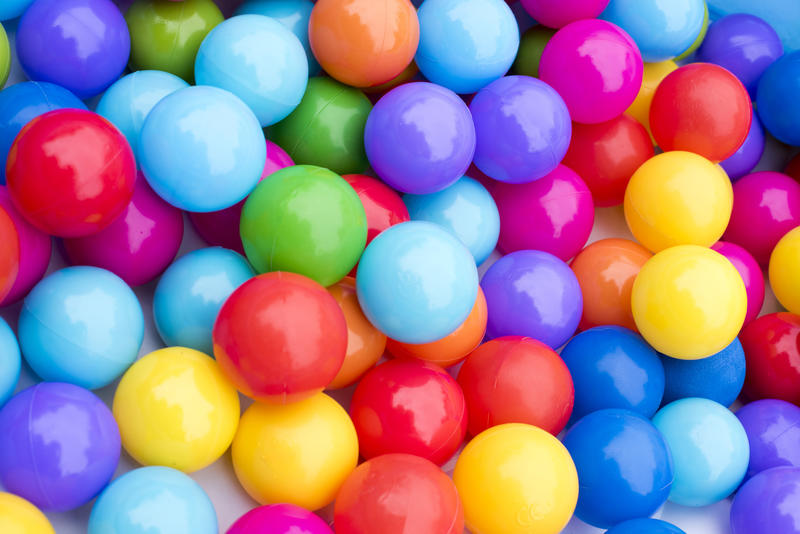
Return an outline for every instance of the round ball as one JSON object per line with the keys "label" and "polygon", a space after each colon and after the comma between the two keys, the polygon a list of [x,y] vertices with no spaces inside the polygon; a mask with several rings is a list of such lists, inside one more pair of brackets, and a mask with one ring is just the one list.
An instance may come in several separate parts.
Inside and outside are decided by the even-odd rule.
{"label": "round ball", "polygon": [[697,360],[683,360],[664,356],[662,360],[665,376],[664,404],[683,398],[694,397],[706,398],[714,401],[724,406],[729,406],[735,402],[741,391],[745,378],[745,370],[746,366],[744,350],[738,338],[734,338],[730,344],[719,352],[708,357]]}
{"label": "round ball", "polygon": [[132,152],[123,135],[110,123],[99,115],[87,111],[74,109],[60,109],[43,114],[30,121],[19,133],[10,150],[6,168],[6,176],[9,192],[19,212],[33,225],[43,232],[60,237],[81,237],[95,233],[107,227],[122,214],[132,198],[136,177],[136,166]]}
{"label": "round ball", "polygon": [[289,503],[311,510],[317,510],[332,502],[345,480],[357,465],[358,455],[358,439],[352,423],[344,409],[330,397],[320,393],[304,400],[283,406],[255,403],[243,413],[232,447],[233,466],[240,483],[252,498],[260,503]]}
{"label": "round ball", "polygon": [[745,352],[747,369],[743,391],[746,398],[753,400],[772,398],[800,404],[800,316],[789,313],[772,313],[758,318],[745,327],[741,332],[739,337]]}
{"label": "round ball", "polygon": [[29,7],[33,0],[6,0],[0,8],[0,21],[6,21],[17,18],[23,14],[25,10]]}
{"label": "round ball", "polygon": [[760,160],[764,152],[766,140],[764,130],[760,119],[757,114],[753,110],[753,116],[748,134],[745,140],[736,152],[731,156],[726,159],[721,161],[720,165],[731,180],[734,181],[751,172]]}
{"label": "round ball", "polygon": [[535,25],[523,33],[521,37],[518,53],[511,70],[516,74],[529,76],[538,78],[539,72],[539,66],[543,50],[547,43],[554,34],[556,30],[540,25]]}
{"label": "round ball", "polygon": [[673,71],[677,69],[678,65],[673,60],[668,60],[660,62],[644,64],[642,83],[636,98],[624,112],[639,121],[646,129],[650,135],[653,144],[655,144],[652,134],[650,122],[650,112],[653,96],[658,86],[665,77]]}
{"label": "round ball", "polygon": [[7,81],[10,72],[11,62],[11,53],[9,40],[6,31],[2,24],[0,24],[0,87],[4,86]]}
{"label": "round ball", "polygon": [[747,325],[759,315],[764,301],[765,290],[764,277],[760,267],[752,255],[743,248],[733,243],[718,241],[710,248],[724,256],[732,263],[739,273],[745,285],[747,296],[747,309],[744,324]]}
{"label": "round ball", "polygon": [[797,530],[797,525],[800,520],[800,500],[797,496],[800,492],[800,467],[780,467],[763,472],[742,485],[733,500],[730,516],[732,534],[754,534],[762,532],[789,533]]}
{"label": "round ball", "polygon": [[736,416],[742,424],[748,437],[750,449],[750,458],[745,480],[766,470],[775,467],[785,466],[800,467],[800,452],[795,445],[800,437],[800,408],[791,403],[775,399],[764,399],[746,404],[736,412]]}
{"label": "round ball", "polygon": [[686,534],[685,532],[672,524],[658,519],[646,518],[639,518],[626,521],[619,523],[608,530],[605,534]]}
{"label": "round ball", "polygon": [[544,0],[522,0],[522,6],[539,23],[552,28],[560,28],[571,22],[584,19],[593,19],[598,17],[608,5],[609,0],[566,0],[555,3]]}
{"label": "round ball", "polygon": [[757,108],[759,116],[767,130],[780,141],[793,146],[800,146],[800,134],[795,127],[800,117],[800,107],[794,98],[800,88],[800,51],[795,51],[784,55],[772,63],[764,72],[760,79],[757,91]]}
{"label": "round ball", "polygon": [[53,527],[44,514],[32,504],[26,500],[11,493],[0,492],[0,531],[18,534],[55,534]]}
{"label": "round ball", "polygon": [[0,318],[0,409],[12,395],[17,385],[20,376],[21,366],[21,355],[17,339],[13,331],[9,326],[6,321]]}
{"label": "round ball", "polygon": [[20,255],[19,236],[13,220],[1,206],[0,208],[0,243],[2,243],[2,253],[0,256],[0,299],[4,299],[8,294],[14,285],[19,271]]}
{"label": "round ball", "polygon": [[378,179],[366,175],[353,174],[341,176],[353,187],[359,197],[365,210],[367,221],[367,245],[371,242],[376,236],[389,227],[410,220],[410,214],[401,196]]}
{"label": "round ball", "polygon": [[783,236],[772,251],[769,264],[769,279],[771,287],[781,305],[789,311],[796,314],[800,312],[800,284],[797,275],[800,264],[800,228],[795,228]]}
{"label": "round ball", "polygon": [[694,58],[693,55],[701,45],[705,38],[707,33],[710,21],[708,3],[704,0],[702,1],[703,7],[703,19],[701,29],[693,43],[679,55],[675,57],[675,61],[682,61],[690,57]]}
{"label": "round ball", "polygon": [[38,283],[26,298],[20,314],[18,329],[20,345],[26,361],[37,375],[47,381],[72,383],[88,389],[96,389],[108,385],[124,372],[136,359],[144,337],[144,316],[137,297],[125,282],[111,272],[95,267],[80,266],[64,268],[51,274]]}
{"label": "round ball", "polygon": [[295,531],[304,534],[333,534],[332,530],[320,517],[298,506],[287,504],[271,504],[252,509],[239,518],[229,529],[226,534],[287,534]]}

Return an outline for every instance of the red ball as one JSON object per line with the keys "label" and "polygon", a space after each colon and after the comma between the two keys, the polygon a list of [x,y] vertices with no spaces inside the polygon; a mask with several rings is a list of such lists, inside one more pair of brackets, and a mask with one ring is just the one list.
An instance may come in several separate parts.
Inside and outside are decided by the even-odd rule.
{"label": "red ball", "polygon": [[283,404],[297,401],[319,392],[336,376],[344,361],[347,345],[347,327],[344,314],[334,298],[318,283],[301,275],[287,272],[270,272],[250,279],[233,292],[221,308],[213,329],[214,355],[222,370],[242,393],[260,401]]}
{"label": "red ball", "polygon": [[583,180],[591,192],[595,205],[601,207],[615,206],[623,202],[625,190],[632,175],[642,164],[654,155],[654,149],[647,130],[636,120],[624,114],[616,118],[599,124],[585,124],[573,123],[571,143],[562,164],[575,171]]}
{"label": "red ball", "polygon": [[371,459],[357,467],[345,481],[336,498],[334,516],[336,534],[461,534],[464,530],[464,514],[462,504],[453,481],[434,464],[422,458],[405,454],[388,454]]}
{"label": "red ball", "polygon": [[739,80],[727,70],[717,65],[706,63],[691,63],[675,70],[666,76],[655,91],[650,108],[650,124],[653,135],[659,147],[666,151],[682,150],[696,153],[716,163],[733,155],[743,143],[749,131],[752,118],[751,102],[747,91]]}
{"label": "red ball", "polygon": [[465,399],[460,387],[450,375],[437,365],[417,360],[398,359],[386,362],[372,369],[363,377],[355,390],[350,407],[350,413],[358,435],[361,455],[367,459],[389,453],[407,453],[422,457],[440,465],[446,462],[458,449],[465,437],[467,425],[467,413]]}
{"label": "red ball", "polygon": [[744,349],[746,360],[746,376],[742,392],[751,401],[768,398],[784,400],[800,406],[800,316],[784,312],[768,314],[758,318],[746,326],[741,332],[739,337]]}
{"label": "red ball", "polygon": [[16,228],[12,219],[4,209],[0,205],[0,302],[4,299],[14,285],[18,273],[20,256],[19,245],[19,240]]}
{"label": "red ball", "polygon": [[458,382],[462,388],[466,399],[469,416],[468,430],[473,436],[493,426],[508,423],[526,423],[536,426],[556,435],[564,428],[571,414],[574,401],[574,389],[572,379],[567,366],[555,352],[546,345],[533,339],[516,336],[507,336],[494,339],[480,346],[467,357],[458,374]]}
{"label": "red ball", "polygon": [[364,207],[366,213],[368,230],[367,239],[367,245],[380,233],[391,226],[411,220],[408,211],[400,196],[392,189],[379,180],[365,175],[353,174],[342,176],[353,188],[358,195]]}
{"label": "red ball", "polygon": [[133,154],[125,138],[110,122],[95,113],[74,109],[60,109],[42,115],[32,120],[20,131],[9,152],[6,172],[9,192],[18,211],[33,225],[45,233],[61,237],[81,237],[95,233],[110,225],[127,207],[132,197],[136,178],[136,167]]}

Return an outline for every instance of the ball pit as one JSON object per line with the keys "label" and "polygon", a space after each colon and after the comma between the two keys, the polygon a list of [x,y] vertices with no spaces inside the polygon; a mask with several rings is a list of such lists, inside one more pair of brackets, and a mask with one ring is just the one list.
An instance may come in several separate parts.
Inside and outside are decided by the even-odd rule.
{"label": "ball pit", "polygon": [[800,437],[800,408],[793,404],[775,399],[765,399],[752,402],[740,408],[735,414],[743,426],[748,437],[750,452],[750,458],[745,480],[771,468],[783,466],[800,467],[800,455],[794,445]]}
{"label": "ball pit", "polygon": [[4,532],[8,532],[16,534],[55,534],[53,527],[44,514],[32,504],[26,500],[11,493],[4,492],[0,492],[0,528]]}
{"label": "ball pit", "polygon": [[751,254],[738,245],[723,241],[719,241],[712,245],[711,249],[723,255],[732,263],[739,273],[744,283],[747,296],[747,308],[744,325],[748,324],[759,315],[764,301],[765,289],[764,277],[760,267]]}
{"label": "ball pit", "polygon": [[21,355],[17,339],[13,331],[9,326],[6,321],[0,318],[0,409],[12,395],[17,385],[20,376],[21,366]]}
{"label": "ball pit", "polygon": [[734,403],[741,391],[745,378],[746,359],[742,345],[737,337],[730,344],[719,352],[708,357],[697,360],[685,360],[663,356],[662,361],[665,377],[664,404],[683,398],[694,397],[707,398],[727,407]]}
{"label": "ball pit", "polygon": [[789,313],[771,313],[760,317],[752,322],[743,329],[739,337],[745,351],[747,372],[743,389],[744,396],[751,401],[762,399],[780,399],[800,405],[800,316]]}
{"label": "ball pit", "polygon": [[743,484],[734,498],[730,514],[732,534],[754,534],[758,532],[792,532],[800,519],[798,493],[800,489],[800,468],[792,467],[781,467],[765,471]]}
{"label": "ball pit", "polygon": [[333,532],[324,521],[314,514],[300,507],[289,504],[272,504],[253,509],[237,520],[225,534],[333,534]]}

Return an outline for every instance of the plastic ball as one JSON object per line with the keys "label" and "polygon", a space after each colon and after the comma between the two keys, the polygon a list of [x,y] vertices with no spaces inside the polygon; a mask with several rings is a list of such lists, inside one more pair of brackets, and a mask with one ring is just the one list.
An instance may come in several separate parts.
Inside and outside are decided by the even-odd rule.
{"label": "plastic ball", "polygon": [[623,202],[625,190],[631,177],[638,168],[654,155],[653,146],[646,129],[635,119],[623,114],[616,118],[603,123],[587,125],[577,123],[573,125],[569,148],[562,162],[563,165],[575,171],[581,178],[589,189],[595,205],[599,207],[615,206]]}
{"label": "plastic ball", "polygon": [[555,349],[564,344],[576,331],[582,312],[583,302],[580,287],[574,274],[564,262],[549,253],[535,250],[522,250],[506,255],[491,266],[480,283],[486,297],[488,310],[487,335],[489,339],[511,335],[530,337],[546,344]]}
{"label": "plastic ball", "polygon": [[33,225],[45,233],[61,237],[81,237],[95,233],[107,227],[124,212],[132,197],[136,178],[136,169],[133,154],[123,135],[103,117],[87,111],[72,109],[61,109],[46,113],[30,121],[20,132],[10,150],[6,170],[8,190],[19,212]]}
{"label": "plastic ball", "polygon": [[324,521],[314,514],[298,506],[287,504],[272,504],[259,507],[251,510],[242,516],[227,530],[226,534],[333,534],[333,532]]}
{"label": "plastic ball", "polygon": [[0,492],[0,530],[7,533],[14,534],[55,534],[53,527],[46,517],[41,511],[28,501],[11,493]]}
{"label": "plastic ball", "polygon": [[732,342],[720,352],[699,360],[683,360],[664,356],[662,360],[665,376],[664,404],[683,398],[694,397],[706,398],[714,401],[724,406],[729,406],[734,403],[741,391],[745,378],[746,361],[742,343],[735,337]]}
{"label": "plastic ball", "polygon": [[744,325],[748,324],[759,315],[764,301],[765,290],[764,277],[760,267],[751,254],[741,247],[733,243],[718,241],[710,248],[724,256],[732,263],[739,273],[745,285],[747,296],[747,310]]}
{"label": "plastic ball", "polygon": [[208,86],[192,86],[172,93],[161,100],[148,115],[142,127],[140,142],[140,163],[143,173],[156,193],[174,206],[189,211],[204,212],[217,211],[231,206],[242,200],[259,181],[266,159],[266,151],[263,133],[253,112],[237,97],[225,90]]}
{"label": "plastic ball", "polygon": [[769,278],[771,287],[781,305],[789,311],[796,314],[800,312],[800,284],[797,279],[798,266],[800,266],[800,228],[795,228],[783,236],[772,251],[769,264]]}
{"label": "plastic ball", "polygon": [[501,0],[431,0],[423,3],[419,9],[420,38],[415,60],[422,74],[430,81],[461,94],[475,93],[488,84],[504,75],[512,65],[519,47],[519,30],[511,9]]}
{"label": "plastic ball", "polygon": [[168,95],[178,90],[188,87],[187,83],[177,76],[163,71],[145,70],[131,73],[114,82],[103,95],[97,105],[96,112],[107,119],[119,129],[125,136],[138,162],[141,157],[139,149],[139,140],[144,120],[156,104]]}
{"label": "plastic ball", "polygon": [[5,0],[0,8],[0,21],[6,21],[17,18],[23,14],[25,10],[29,7],[33,0]]}
{"label": "plastic ball", "polygon": [[647,130],[654,144],[650,122],[650,112],[653,96],[658,86],[665,77],[678,68],[677,64],[671,60],[655,63],[645,63],[643,69],[643,75],[642,84],[636,97],[629,107],[626,109],[626,113],[640,122]]}
{"label": "plastic ball", "polygon": [[109,482],[117,466],[120,452],[120,436],[111,412],[101,400],[89,391],[74,385],[55,382],[42,382],[22,391],[10,399],[0,411],[0,425],[4,430],[0,435],[0,482],[6,490],[26,499],[42,510],[60,512],[72,510],[92,500]]}
{"label": "plastic ball", "polygon": [[607,530],[605,534],[686,534],[683,530],[669,523],[658,519],[644,518],[639,518],[622,522]]}
{"label": "plastic ball", "polygon": [[160,279],[153,295],[153,316],[156,328],[165,345],[191,348],[209,355],[213,354],[212,330],[221,307],[230,294],[254,275],[252,268],[242,256],[231,250],[216,247],[195,250],[183,256],[169,266]]}
{"label": "plastic ball", "polygon": [[534,426],[511,423],[490,428],[474,438],[463,450],[456,464],[453,478],[464,506],[466,527],[472,532],[495,534],[528,530],[543,534],[557,534],[564,528],[572,515],[578,498],[578,479],[574,463],[565,447],[552,435]]}
{"label": "plastic ball", "polygon": [[699,33],[693,43],[679,55],[675,59],[675,61],[681,61],[691,57],[694,58],[694,55],[697,50],[702,44],[707,34],[709,26],[710,18],[709,14],[708,3],[706,0],[702,0],[702,4],[704,9],[702,25]]}
{"label": "plastic ball", "polygon": [[731,156],[720,162],[720,165],[732,181],[734,181],[751,172],[754,167],[758,164],[764,152],[765,146],[765,135],[763,127],[757,114],[753,110],[753,116],[748,134],[745,140],[736,152]]}
{"label": "plastic ball", "polygon": [[378,179],[364,175],[352,174],[342,176],[357,193],[365,210],[367,221],[367,245],[371,242],[376,236],[389,227],[410,220],[409,212],[401,196]]}
{"label": "plastic ball", "polygon": [[762,171],[744,176],[735,183],[733,189],[734,202],[730,221],[724,235],[724,240],[739,245],[750,253],[760,265],[767,267],[771,253],[779,241],[787,232],[800,225],[800,184],[788,176],[778,172]]}
{"label": "plastic ball", "polygon": [[136,0],[124,14],[131,36],[131,52],[130,63],[133,70],[151,69],[164,71],[180,77],[191,84],[194,80],[194,69],[196,56],[202,41],[210,31],[225,19],[213,0],[183,0],[179,2],[167,2],[160,0]]}
{"label": "plastic ball", "polygon": [[369,162],[379,177],[391,187],[404,193],[427,194],[437,192],[451,185],[464,175],[473,157],[475,150],[475,129],[469,109],[458,96],[444,87],[424,82],[413,82],[396,87],[384,95],[375,106],[369,116],[364,134],[364,142]]}
{"label": "plastic ball", "polygon": [[569,341],[560,354],[569,371],[575,386],[575,402],[571,417],[573,422],[591,413],[608,408],[626,409],[650,419],[660,406],[665,390],[665,370],[656,352],[636,333],[618,326],[600,326],[582,332]]}
{"label": "plastic ball", "polygon": [[579,175],[564,165],[558,165],[553,171],[538,180],[523,184],[495,184],[492,190],[500,214],[500,228],[498,247],[507,253],[528,249],[541,250],[552,254],[565,261],[576,255],[588,240],[594,221],[594,206],[591,193]]}
{"label": "plastic ball", "polygon": [[240,391],[256,400],[280,404],[294,402],[311,396],[320,391],[332,381],[342,366],[347,349],[347,327],[344,314],[334,298],[319,284],[301,275],[285,272],[272,272],[255,277],[242,284],[227,299],[220,310],[213,328],[214,354],[223,371]]}
{"label": "plastic ball", "polygon": [[18,233],[13,220],[0,205],[0,241],[3,249],[0,258],[0,299],[4,299],[8,294],[15,284],[19,269],[20,257],[20,250]]}
{"label": "plastic ball", "polygon": [[771,64],[764,72],[760,79],[757,91],[757,103],[756,107],[763,124],[770,133],[780,141],[793,146],[800,146],[800,135],[795,127],[800,117],[800,108],[794,98],[800,86],[800,50],[784,55]]}
{"label": "plastic ball", "polygon": [[610,0],[569,0],[553,3],[546,0],[522,0],[522,4],[526,11],[539,23],[552,28],[559,28],[577,20],[597,18],[601,14],[608,4]]}
{"label": "plastic ball", "polygon": [[252,498],[262,504],[283,502],[297,505],[310,510],[322,508],[332,502],[343,483],[357,465],[358,455],[358,439],[352,423],[344,409],[330,397],[320,393],[301,401],[281,406],[256,403],[246,410],[242,416],[232,447],[233,466],[240,483]]}
{"label": "plastic ball", "polygon": [[630,330],[637,331],[631,308],[631,294],[634,281],[641,268],[652,256],[648,250],[633,241],[617,238],[607,238],[592,243],[576,255],[570,265],[579,283],[583,298],[583,311],[579,326],[581,330],[603,325],[615,325],[624,327]]}
{"label": "plastic ball", "polygon": [[10,45],[7,34],[2,24],[0,24],[0,87],[4,86],[9,76],[11,64],[11,54]]}
{"label": "plastic ball", "polygon": [[564,100],[573,121],[590,124],[607,121],[623,113],[633,102],[642,84],[643,63],[635,42],[622,30],[609,22],[593,19],[576,21],[565,26],[550,39],[543,52],[539,67],[540,78],[555,89]]}
{"label": "plastic ball", "polygon": [[800,405],[800,316],[789,313],[772,313],[758,318],[744,328],[739,337],[744,349],[747,369],[743,391],[744,396],[751,400],[755,400],[771,398],[783,400]]}
{"label": "plastic ball", "polygon": [[624,203],[625,220],[635,238],[643,245],[655,253],[676,245],[694,245],[709,246],[721,238],[730,220],[734,198],[730,180],[718,167],[703,157],[689,152],[675,151],[656,155],[643,164],[632,176],[625,192]]}
{"label": "plastic ball", "polygon": [[258,272],[283,270],[302,274],[326,286],[336,283],[355,266],[364,249],[367,233],[367,222],[364,208],[355,191],[339,176],[324,168],[305,165],[298,165],[279,170],[258,185],[249,196],[243,209],[240,230],[247,258]]}
{"label": "plastic ball", "polygon": [[663,79],[654,93],[650,109],[650,127],[656,142],[664,151],[687,151],[696,153],[716,163],[726,159],[734,154],[741,146],[749,133],[752,117],[752,109],[749,95],[740,81],[727,70],[717,65],[706,63],[692,63],[678,68]]}
{"label": "plastic ball", "polygon": [[730,516],[732,534],[753,534],[765,532],[790,534],[797,531],[800,520],[800,497],[800,467],[780,467],[763,472],[742,485],[733,500]]}
{"label": "plastic ball", "polygon": [[361,465],[348,477],[336,498],[334,520],[337,534],[367,534],[378,532],[389,534],[402,534],[411,528],[419,532],[434,532],[444,534],[461,534],[464,530],[464,513],[461,501],[452,480],[435,465],[427,460],[407,454],[388,454],[368,460]]}
{"label": "plastic ball", "polygon": [[21,366],[21,356],[17,338],[13,331],[4,320],[0,317],[0,409],[12,395],[17,385],[20,376]]}
{"label": "plastic ball", "polygon": [[526,76],[507,76],[492,82],[475,95],[470,105],[476,133],[475,165],[487,175],[502,182],[517,183],[531,182],[552,172],[563,158],[568,148],[571,132],[571,124],[566,105],[556,91],[542,81]]}
{"label": "plastic ball", "polygon": [[653,423],[666,440],[672,455],[674,470],[674,479],[669,496],[670,501],[680,505],[697,507],[710,505],[727,497],[740,485],[748,466],[749,456],[748,438],[743,427],[735,415],[723,406],[711,400],[698,398],[687,398],[672,402],[659,410],[653,418]]}
{"label": "plastic ball", "polygon": [[749,403],[742,407],[736,412],[736,416],[742,424],[748,437],[750,449],[750,458],[745,480],[766,470],[775,467],[785,466],[800,467],[800,452],[795,445],[800,437],[800,408],[791,403],[775,399],[764,399]]}
{"label": "plastic ball", "polygon": [[193,480],[179,471],[165,467],[154,466],[135,469],[114,480],[102,493],[92,508],[88,526],[88,534],[147,534],[154,531],[175,534],[218,534],[217,517],[212,503],[201,487]]}
{"label": "plastic ball", "polygon": [[564,428],[572,412],[574,389],[568,368],[551,348],[533,339],[516,336],[508,336],[494,339],[483,344],[468,356],[459,370],[458,381],[464,392],[469,416],[468,430],[473,437],[493,426],[508,423],[528,423],[556,435]]}
{"label": "plastic ball", "polygon": [[539,73],[539,66],[543,50],[547,43],[552,37],[555,34],[556,30],[539,25],[536,25],[523,33],[520,40],[519,50],[511,70],[516,74],[534,77],[538,77]]}

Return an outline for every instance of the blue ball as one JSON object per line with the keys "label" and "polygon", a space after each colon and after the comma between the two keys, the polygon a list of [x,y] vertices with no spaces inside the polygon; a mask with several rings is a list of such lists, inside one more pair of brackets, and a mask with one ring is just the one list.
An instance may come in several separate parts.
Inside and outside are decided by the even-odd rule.
{"label": "blue ball", "polygon": [[405,343],[421,344],[438,340],[450,334],[467,318],[477,298],[478,276],[474,260],[468,249],[456,238],[439,226],[428,222],[410,221],[393,226],[380,233],[367,247],[360,260],[356,280],[359,303],[369,321],[390,338]]}
{"label": "blue ball", "polygon": [[313,76],[319,73],[321,67],[317,61],[311,49],[308,34],[308,28],[310,15],[315,3],[311,0],[247,0],[236,10],[235,15],[253,14],[267,16],[276,20],[294,33],[304,48],[308,62],[308,68],[309,76]]}
{"label": "blue ball", "polygon": [[609,529],[605,534],[686,534],[683,530],[669,523],[658,519],[644,518],[640,518],[623,522]]}
{"label": "blue ball", "polygon": [[16,18],[22,15],[29,5],[33,3],[33,0],[3,0],[0,3],[0,22]]}
{"label": "blue ball", "polygon": [[100,495],[92,508],[88,526],[88,534],[147,534],[158,533],[181,534],[218,534],[216,513],[212,503],[201,487],[189,476],[172,468],[155,466],[133,469],[113,481]]}
{"label": "blue ball", "polygon": [[492,197],[483,185],[470,177],[464,176],[452,185],[436,193],[425,195],[405,194],[403,199],[412,220],[427,221],[441,226],[462,241],[474,257],[476,264],[480,265],[489,256],[496,246],[500,227],[499,211]]}
{"label": "blue ball", "polygon": [[505,74],[511,66],[517,54],[520,38],[516,20],[509,6],[502,0],[426,0],[419,9],[420,38],[415,60],[422,74],[430,81],[448,88],[457,93],[466,94],[474,93]]}
{"label": "blue ball", "polygon": [[787,144],[800,147],[800,130],[797,126],[800,122],[800,100],[796,99],[800,91],[800,50],[785,55],[778,59],[768,67],[759,80],[757,95],[757,104],[756,108],[764,126],[774,137]]}
{"label": "blue ball", "polygon": [[77,266],[65,268],[46,277],[35,286],[25,299],[20,315],[18,329],[20,347],[26,361],[36,374],[46,381],[67,382],[89,389],[95,389],[106,386],[119,376],[135,361],[143,340],[144,330],[143,312],[136,296],[123,280],[109,271],[97,267]]}
{"label": "blue ball", "polygon": [[140,165],[147,180],[156,193],[171,204],[186,211],[207,212],[222,210],[237,203],[246,197],[259,181],[266,161],[266,144],[263,132],[257,118],[243,102],[230,92],[215,87],[195,86],[179,90],[162,99],[152,110],[145,120],[140,137]]}
{"label": "blue ball", "polygon": [[167,72],[151,70],[143,70],[126,75],[114,83],[103,95],[96,108],[96,112],[107,119],[119,129],[126,138],[138,162],[139,156],[139,139],[143,123],[145,119],[154,106],[166,96],[178,90],[190,86],[182,79]]}
{"label": "blue ball", "polygon": [[638,47],[645,62],[660,62],[680,55],[692,45],[697,38],[702,28],[705,16],[705,5],[703,0],[611,0],[599,18],[615,24],[630,35]]}
{"label": "blue ball", "polygon": [[580,489],[575,515],[583,521],[597,527],[608,528],[623,521],[651,515],[667,500],[673,477],[673,468],[669,449],[664,438],[649,420],[631,411],[618,409],[607,409],[592,413],[579,420],[564,437],[563,443],[571,455],[576,467],[580,484]]}
{"label": "blue ball", "polygon": [[665,437],[673,457],[675,479],[668,500],[684,506],[707,506],[728,497],[738,487],[746,472],[749,461],[749,442],[743,426],[734,414],[725,407],[711,400],[698,398],[687,398],[672,402],[659,410],[653,418],[653,423]]}
{"label": "blue ball", "polygon": [[681,360],[662,355],[662,360],[665,376],[665,387],[663,400],[665,404],[682,398],[697,397],[710,399],[724,406],[730,406],[739,395],[744,383],[746,366],[744,350],[738,338],[734,338],[732,342],[721,351],[709,357],[697,360]]}
{"label": "blue ball", "polygon": [[299,104],[304,94],[308,80],[308,63],[303,46],[295,34],[277,20],[259,15],[240,15],[229,19],[216,26],[204,39],[198,51],[195,62],[195,80],[198,85],[209,85],[228,90],[240,98],[254,112],[262,127],[272,125],[289,115]]}
{"label": "blue ball", "polygon": [[561,357],[569,369],[574,383],[575,397],[571,421],[575,421],[590,413],[607,408],[627,409],[649,418],[655,414],[661,403],[665,382],[664,369],[657,353],[640,336],[628,329],[617,326],[598,326],[580,333],[568,342],[561,352]]}
{"label": "blue ball", "polygon": [[231,293],[255,274],[243,256],[229,249],[213,247],[193,251],[176,260],[163,274],[154,293],[153,309],[155,324],[160,336],[167,346],[181,346],[195,349],[213,356],[212,329],[220,308]]}
{"label": "blue ball", "polygon": [[15,389],[19,379],[21,367],[21,360],[20,351],[16,336],[12,330],[4,320],[0,317],[0,406],[1,408],[12,395]]}
{"label": "blue ball", "polygon": [[7,156],[15,138],[22,128],[32,119],[50,111],[65,108],[87,109],[83,102],[68,90],[54,84],[46,82],[23,82],[8,87],[0,92],[0,184],[5,184],[5,171]]}

